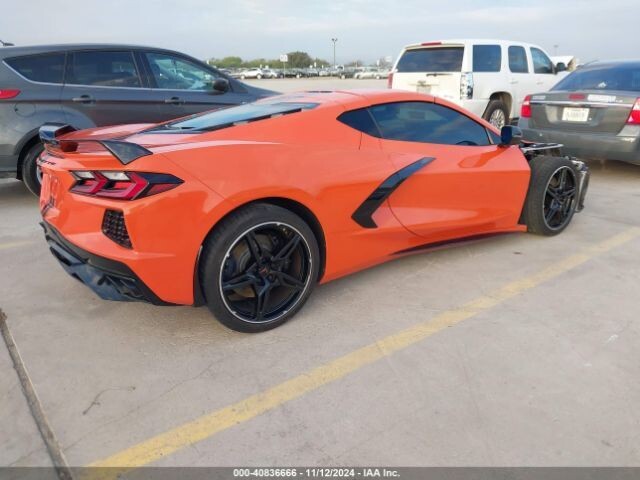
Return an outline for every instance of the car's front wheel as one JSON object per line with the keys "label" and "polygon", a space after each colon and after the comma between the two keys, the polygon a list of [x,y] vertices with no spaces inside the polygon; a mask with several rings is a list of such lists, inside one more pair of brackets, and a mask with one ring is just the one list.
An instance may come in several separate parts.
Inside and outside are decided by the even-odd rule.
{"label": "car's front wheel", "polygon": [[42,176],[41,169],[37,164],[37,160],[43,151],[44,149],[42,143],[38,142],[29,148],[25,154],[21,169],[22,179],[26,186],[34,195],[39,196],[41,188]]}
{"label": "car's front wheel", "polygon": [[260,332],[274,328],[284,323],[299,311],[311,293],[318,279],[319,265],[319,252],[317,240],[309,226],[298,216],[286,209],[268,204],[253,204],[238,211],[223,220],[213,231],[204,244],[200,269],[202,288],[208,307],[220,322],[234,330],[244,332]]}
{"label": "car's front wheel", "polygon": [[531,173],[529,188],[523,212],[523,219],[529,232],[550,236],[560,233],[568,226],[575,212],[577,206],[579,190],[579,183],[576,168],[571,160],[559,157],[541,156],[532,159],[530,163]]}

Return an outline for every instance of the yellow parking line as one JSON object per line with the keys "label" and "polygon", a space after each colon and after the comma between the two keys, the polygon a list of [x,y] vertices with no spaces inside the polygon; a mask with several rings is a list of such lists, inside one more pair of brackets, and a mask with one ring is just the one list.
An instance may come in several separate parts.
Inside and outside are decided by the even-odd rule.
{"label": "yellow parking line", "polygon": [[521,293],[537,286],[583,264],[592,258],[615,248],[640,236],[640,228],[635,227],[558,261],[552,265],[534,274],[507,284],[493,292],[475,299],[461,306],[439,314],[428,320],[389,336],[243,400],[162,433],[108,457],[89,464],[94,467],[120,467],[93,472],[111,478],[128,469],[146,465],[236,425],[247,421],[309,392],[340,379],[361,368],[392,354],[460,322],[492,308]]}
{"label": "yellow parking line", "polygon": [[23,241],[19,242],[11,242],[0,244],[0,250],[11,249],[34,244],[36,242],[32,241]]}

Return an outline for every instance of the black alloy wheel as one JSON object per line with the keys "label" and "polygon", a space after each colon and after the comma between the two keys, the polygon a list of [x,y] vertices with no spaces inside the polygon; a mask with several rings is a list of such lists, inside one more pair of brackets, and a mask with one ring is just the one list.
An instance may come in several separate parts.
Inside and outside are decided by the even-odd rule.
{"label": "black alloy wheel", "polygon": [[549,236],[558,234],[568,226],[576,210],[580,187],[576,167],[570,159],[564,157],[538,156],[530,160],[531,175],[528,192],[522,214],[521,222],[526,224],[529,232]]}
{"label": "black alloy wheel", "polygon": [[575,172],[573,168],[566,166],[560,166],[552,175],[547,185],[545,196],[543,203],[543,211],[545,223],[547,227],[553,230],[562,229],[567,225],[571,218],[575,205],[577,190],[577,181]]}
{"label": "black alloy wheel", "polygon": [[279,326],[297,313],[309,297],[319,278],[320,254],[317,240],[313,231],[303,219],[289,210],[276,205],[257,203],[246,206],[231,214],[217,225],[204,243],[199,268],[199,276],[204,296],[210,310],[221,323],[234,330],[245,332],[260,332]]}
{"label": "black alloy wheel", "polygon": [[309,247],[303,237],[294,227],[278,222],[262,224],[252,228],[240,236],[228,251],[220,273],[220,286],[222,298],[230,311],[242,321],[254,323],[271,322],[286,314],[302,295],[310,282],[311,265],[312,261]]}

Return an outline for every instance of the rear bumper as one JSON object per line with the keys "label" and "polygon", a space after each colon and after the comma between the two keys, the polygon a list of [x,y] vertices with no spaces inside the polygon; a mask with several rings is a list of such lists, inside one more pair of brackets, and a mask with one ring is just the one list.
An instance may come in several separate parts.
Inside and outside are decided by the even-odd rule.
{"label": "rear bumper", "polygon": [[123,263],[90,253],[78,247],[67,240],[52,226],[46,222],[42,222],[46,240],[52,253],[60,263],[67,273],[87,286],[101,298],[105,300],[124,301],[142,301],[157,305],[174,305],[163,301],[127,266]]}
{"label": "rear bumper", "polygon": [[624,127],[620,134],[606,134],[565,132],[552,130],[529,128],[527,119],[520,119],[519,126],[522,130],[525,140],[548,143],[563,143],[563,153],[568,155],[586,159],[618,160],[635,164],[640,164],[640,127],[632,126]]}

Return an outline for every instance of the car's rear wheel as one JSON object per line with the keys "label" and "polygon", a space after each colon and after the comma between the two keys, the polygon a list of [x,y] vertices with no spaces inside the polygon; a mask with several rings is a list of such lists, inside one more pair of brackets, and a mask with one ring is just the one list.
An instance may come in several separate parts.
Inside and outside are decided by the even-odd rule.
{"label": "car's rear wheel", "polygon": [[509,110],[506,104],[501,100],[493,100],[489,102],[483,118],[486,120],[500,130],[504,126],[509,124]]}
{"label": "car's rear wheel", "polygon": [[200,268],[203,292],[210,310],[222,324],[234,330],[244,332],[259,332],[274,328],[284,323],[299,311],[311,293],[318,279],[319,259],[318,244],[311,229],[301,218],[284,208],[267,204],[253,204],[238,211],[223,220],[214,230],[205,243]]}
{"label": "car's rear wheel", "polygon": [[43,151],[44,149],[42,143],[38,142],[29,148],[25,154],[21,172],[23,181],[27,187],[34,195],[39,196],[41,188],[42,176],[41,169],[37,164],[37,160]]}
{"label": "car's rear wheel", "polygon": [[527,226],[529,232],[550,236],[560,233],[568,226],[575,212],[578,196],[578,176],[574,163],[565,158],[543,156],[534,158],[530,163],[531,175],[529,189],[523,212],[523,219]]}

